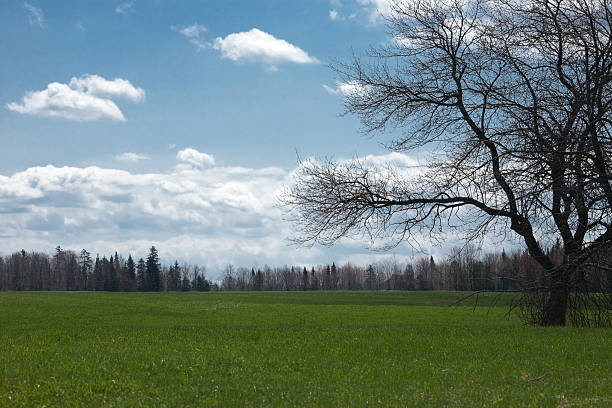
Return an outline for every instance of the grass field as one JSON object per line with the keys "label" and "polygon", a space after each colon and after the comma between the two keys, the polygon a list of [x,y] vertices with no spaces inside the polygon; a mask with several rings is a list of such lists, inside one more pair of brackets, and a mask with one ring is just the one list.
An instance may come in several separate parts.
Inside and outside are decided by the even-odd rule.
{"label": "grass field", "polygon": [[[185,293],[0,293],[0,406],[164,406],[171,407],[194,406],[352,406],[485,406],[582,407],[612,406],[612,329],[540,328],[524,326],[515,316],[506,316],[507,307],[447,307],[462,294],[439,292]],[[487,297],[484,303],[492,303],[495,298]]]}

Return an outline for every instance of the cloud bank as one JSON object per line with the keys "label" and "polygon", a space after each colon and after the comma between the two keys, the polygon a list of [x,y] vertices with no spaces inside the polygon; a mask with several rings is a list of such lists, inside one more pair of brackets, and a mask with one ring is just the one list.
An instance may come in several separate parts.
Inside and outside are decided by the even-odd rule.
{"label": "cloud bank", "polygon": [[43,117],[60,118],[75,121],[93,121],[106,118],[121,122],[126,120],[122,112],[112,99],[118,98],[136,102],[142,101],[145,97],[145,91],[132,85],[128,80],[117,78],[110,80],[105,79],[97,75],[91,75],[87,74],[78,78],[73,77],[68,84],[53,82],[49,84],[46,89],[39,91],[28,91],[22,99],[22,103],[12,102],[6,105],[9,110],[19,113]]}
{"label": "cloud bank", "polygon": [[[213,156],[188,147],[177,154],[178,165],[170,171],[159,173],[135,173],[118,169],[95,167],[46,166],[32,167],[8,176],[0,175],[0,252],[5,254],[23,248],[50,251],[57,245],[76,250],[85,248],[93,252],[109,254],[115,251],[140,257],[145,256],[150,245],[158,246],[165,263],[175,259],[208,265],[211,270],[219,270],[229,263],[250,266],[256,264],[314,264],[334,261],[341,262],[350,260],[359,253],[372,259],[379,256],[368,252],[366,242],[341,243],[332,249],[315,248],[298,248],[287,245],[286,237],[292,234],[292,226],[283,220],[283,211],[278,206],[277,196],[290,181],[292,172],[278,167],[250,168],[231,166],[217,166]],[[401,166],[414,164],[412,160],[398,153],[383,156],[368,156],[362,159],[374,166],[389,161]]]}

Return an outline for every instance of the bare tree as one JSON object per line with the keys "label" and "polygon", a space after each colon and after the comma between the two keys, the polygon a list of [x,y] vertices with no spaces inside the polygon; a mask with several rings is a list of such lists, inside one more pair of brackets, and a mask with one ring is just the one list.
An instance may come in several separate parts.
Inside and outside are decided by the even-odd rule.
{"label": "bare tree", "polygon": [[[612,10],[606,0],[414,0],[395,2],[387,19],[392,41],[388,45],[370,49],[366,56],[334,67],[342,80],[347,112],[360,117],[365,132],[374,133],[391,128],[401,129],[401,135],[385,144],[398,152],[436,150],[436,155],[419,172],[369,166],[366,162],[302,162],[294,184],[283,198],[300,227],[299,242],[331,244],[339,238],[354,234],[365,234],[375,240],[393,238],[393,244],[425,232],[435,239],[449,230],[464,230],[469,240],[489,234],[516,234],[548,276],[546,285],[525,287],[538,295],[538,313],[528,315],[534,324],[565,325],[568,316],[575,324],[610,324],[609,313],[593,314],[586,312],[594,304],[575,301],[577,294],[598,292],[584,266],[611,249],[612,186],[611,181],[612,129]],[[545,243],[559,238],[565,253],[559,265],[543,250]],[[595,305],[610,308],[609,296]],[[580,319],[574,319],[576,308],[581,308]],[[604,316],[593,321],[589,316]]]}

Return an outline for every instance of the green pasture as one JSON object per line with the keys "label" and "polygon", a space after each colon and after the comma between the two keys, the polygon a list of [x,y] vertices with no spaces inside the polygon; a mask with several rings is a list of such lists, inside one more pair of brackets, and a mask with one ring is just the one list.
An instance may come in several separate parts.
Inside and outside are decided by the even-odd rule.
{"label": "green pasture", "polygon": [[508,315],[509,297],[481,296],[478,306],[447,306],[466,294],[448,292],[162,293],[0,292],[0,406],[15,407],[130,407],[141,406],[172,407],[227,406],[329,407],[403,406],[612,407],[612,329],[544,328],[525,326],[512,314]]}

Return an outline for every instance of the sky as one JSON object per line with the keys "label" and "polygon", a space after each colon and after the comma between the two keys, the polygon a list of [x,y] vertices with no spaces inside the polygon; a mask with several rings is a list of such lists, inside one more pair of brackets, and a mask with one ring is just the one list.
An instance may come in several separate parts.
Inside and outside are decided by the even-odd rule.
{"label": "sky", "polygon": [[[360,133],[359,119],[343,114],[343,93],[348,91],[328,65],[389,41],[382,16],[388,5],[386,0],[237,1],[233,0],[172,1],[1,1],[0,8],[0,142],[0,255],[23,249],[51,252],[55,246],[104,254],[118,252],[144,258],[151,244],[158,247],[162,262],[182,261],[206,265],[213,275],[227,264],[248,266],[293,264],[364,263],[390,256],[403,260],[419,255],[408,242],[387,253],[370,251],[371,242],[347,239],[332,247],[294,247],[288,242],[293,226],[285,220],[277,198],[288,185],[299,158],[364,158],[413,166],[416,158],[386,151],[379,142],[389,135],[367,137]],[[425,253],[443,253],[440,247],[426,247]]]}

